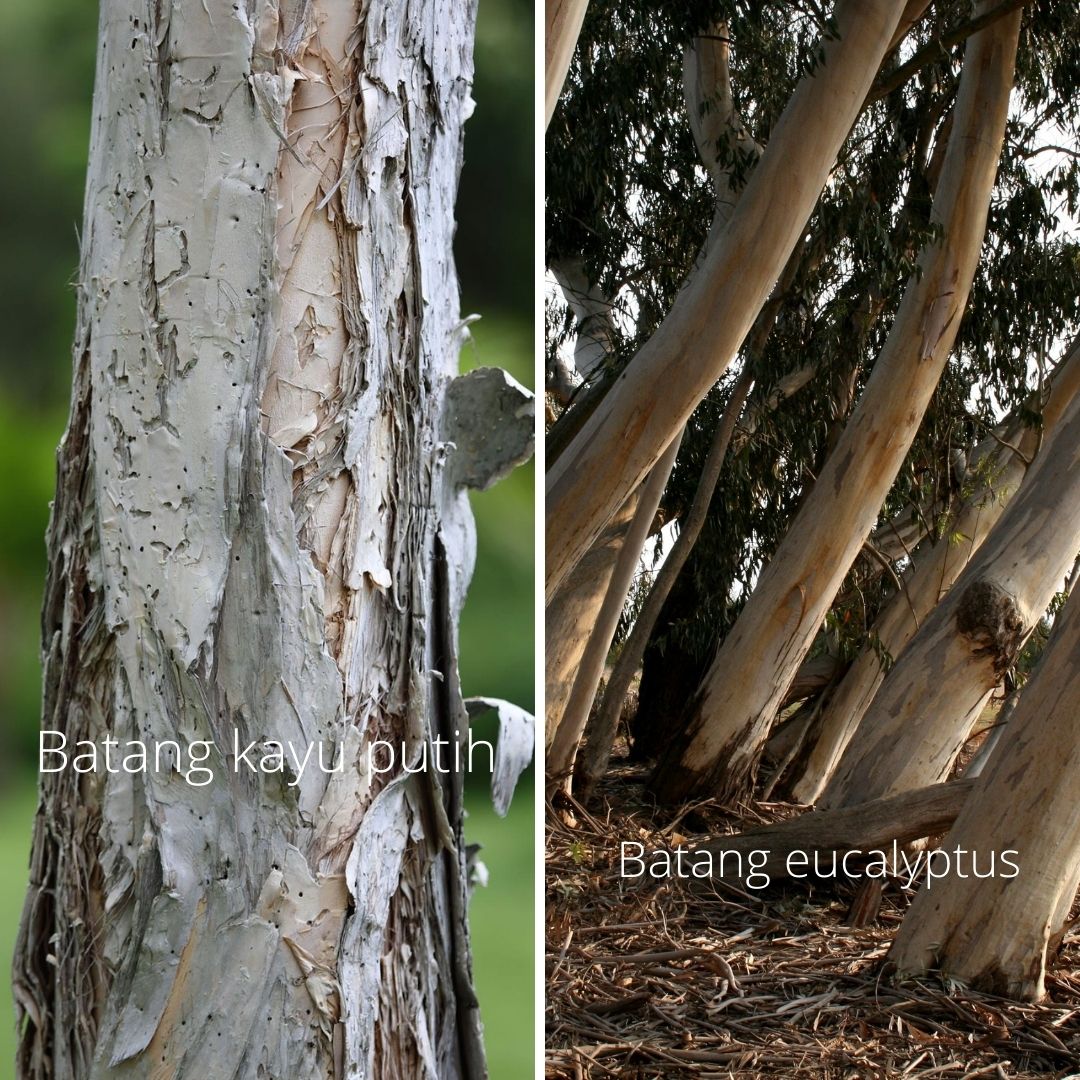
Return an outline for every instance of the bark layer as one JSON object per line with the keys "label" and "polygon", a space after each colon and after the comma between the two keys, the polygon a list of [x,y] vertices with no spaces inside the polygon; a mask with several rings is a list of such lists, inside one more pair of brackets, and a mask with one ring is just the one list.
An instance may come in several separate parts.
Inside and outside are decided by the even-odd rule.
{"label": "bark layer", "polygon": [[852,419],[688,707],[689,723],[669,745],[649,785],[662,801],[675,801],[701,791],[725,798],[746,794],[776,710],[807,652],[842,581],[874,525],[880,506],[902,463],[948,357],[976,267],[1004,133],[1020,19],[1018,13],[975,36],[968,47],[946,162],[934,203],[933,217],[942,231],[920,257],[919,272],[911,279],[883,350]]}
{"label": "bark layer", "polygon": [[[43,775],[14,981],[23,1026],[17,1067],[22,1078],[150,1077],[237,1078],[484,1075],[479,1019],[471,985],[460,773],[402,772],[436,736],[456,743],[468,728],[457,680],[456,626],[474,555],[465,483],[494,477],[508,461],[473,460],[455,398],[481,396],[502,413],[507,390],[530,428],[526,398],[502,379],[470,378],[468,395],[454,392],[460,329],[452,240],[463,123],[471,110],[473,3],[450,0],[433,13],[401,4],[196,0],[151,5],[123,0],[103,6],[84,230],[73,400],[49,536],[50,572],[44,616],[45,726],[74,739],[175,743],[160,769]],[[377,737],[399,747],[394,769],[377,777],[365,751]],[[205,747],[208,778],[181,766]]]}

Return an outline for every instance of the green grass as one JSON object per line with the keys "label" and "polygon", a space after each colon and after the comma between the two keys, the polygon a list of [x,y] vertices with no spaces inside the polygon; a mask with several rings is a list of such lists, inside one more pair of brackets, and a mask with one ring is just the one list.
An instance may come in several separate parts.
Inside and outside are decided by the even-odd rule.
{"label": "green grass", "polygon": [[474,952],[474,972],[484,1029],[491,1080],[516,1080],[533,1075],[534,1063],[533,1005],[534,1001],[534,818],[532,785],[522,780],[506,820],[495,816],[488,793],[478,787],[467,792],[468,818],[465,831],[468,842],[483,845],[479,857],[490,873],[489,885],[475,889],[469,909]]}
{"label": "green grass", "polygon": [[0,874],[0,962],[3,974],[0,978],[0,1078],[14,1077],[15,1030],[10,975],[11,963],[28,875],[28,855],[32,823],[35,807],[35,791],[29,780],[21,779],[19,783],[9,784],[0,800],[0,865],[4,872]]}

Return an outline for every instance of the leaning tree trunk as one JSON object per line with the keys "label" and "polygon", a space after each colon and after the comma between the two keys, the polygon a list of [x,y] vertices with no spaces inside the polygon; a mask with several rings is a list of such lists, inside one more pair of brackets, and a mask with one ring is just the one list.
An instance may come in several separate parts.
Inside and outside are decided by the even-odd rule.
{"label": "leaning tree trunk", "polygon": [[974,453],[966,476],[978,487],[965,499],[947,525],[949,535],[932,544],[927,542],[915,552],[910,573],[904,578],[902,591],[894,596],[871,630],[875,644],[864,647],[823,709],[811,749],[791,791],[796,802],[814,803],[832,776],[843,753],[884,680],[889,660],[895,661],[987,537],[1024,478],[1027,467],[1046,435],[1054,429],[1080,384],[1080,342],[1057,371],[1048,401],[1039,416],[1039,402],[1025,403],[1020,419],[993,433]]}
{"label": "leaning tree trunk", "polygon": [[1016,659],[1020,649],[1069,572],[1080,548],[1080,466],[1075,449],[1080,443],[1080,395],[1072,401],[992,533],[889,671],[820,799],[821,806],[845,806],[936,782],[947,776],[986,699]]}
{"label": "leaning tree trunk", "polygon": [[838,36],[824,45],[825,61],[801,82],[773,132],[768,147],[746,185],[737,210],[659,328],[637,354],[571,443],[547,471],[546,594],[549,600],[619,506],[642,481],[703,397],[730,365],[803,230],[893,36],[901,14],[900,5],[882,0],[840,0],[835,15]]}
{"label": "leaning tree trunk", "polygon": [[[920,890],[903,921],[889,956],[901,975],[921,976],[936,968],[946,977],[1001,995],[1036,1000],[1044,996],[1046,964],[1058,942],[1080,884],[1080,803],[1075,796],[1080,770],[1080,597],[1074,596],[1063,609],[1038,669],[1030,680],[1001,739],[942,846],[949,853],[958,848],[979,854],[973,873],[969,863],[966,878],[955,873]],[[1000,860],[1003,852],[1019,872]],[[996,856],[995,874],[990,877],[991,857]]]}
{"label": "leaning tree trunk", "polygon": [[[612,581],[614,572],[636,514],[641,493],[640,489],[631,494],[624,505],[609,523],[594,546],[578,564],[552,602],[545,608],[545,749],[550,750],[564,714],[586,649]],[[632,556],[636,562],[641,549]]]}
{"label": "leaning tree trunk", "polygon": [[561,785],[569,792],[576,755],[602,676],[607,657],[634,578],[648,533],[674,465],[682,439],[681,432],[646,479],[637,498],[635,511],[620,548],[601,606],[576,670],[573,674],[573,684],[562,713],[558,718],[548,714],[549,721],[557,727],[547,755],[546,770],[547,787],[550,791]]}
{"label": "leaning tree trunk", "polygon": [[545,128],[550,122],[563,87],[587,8],[588,0],[546,0],[545,35]]}
{"label": "leaning tree trunk", "polygon": [[[73,396],[49,534],[50,567],[43,622],[46,745],[115,739],[132,767],[86,772],[46,756],[33,837],[31,876],[14,964],[21,1078],[188,1077],[199,1080],[396,1076],[471,1077],[485,1074],[476,1000],[471,985],[460,771],[416,767],[431,739],[459,740],[467,722],[457,683],[456,625],[474,554],[465,484],[484,484],[526,448],[532,420],[506,434],[503,461],[488,458],[468,416],[481,407],[524,413],[522,394],[494,370],[454,380],[461,328],[451,242],[464,119],[469,115],[474,4],[464,0],[434,9],[391,2],[178,0],[160,5],[114,0],[103,5],[83,240]],[[394,761],[368,755],[375,738],[394,748]]]}
{"label": "leaning tree trunk", "polygon": [[746,794],[776,710],[805,656],[846,573],[861,550],[914,437],[948,357],[975,272],[1004,134],[1020,20],[1018,11],[970,38],[944,168],[934,202],[933,218],[941,233],[923,252],[857,410],[690,703],[687,726],[670,741],[649,783],[660,801],[677,801],[696,793],[708,793],[724,799]]}

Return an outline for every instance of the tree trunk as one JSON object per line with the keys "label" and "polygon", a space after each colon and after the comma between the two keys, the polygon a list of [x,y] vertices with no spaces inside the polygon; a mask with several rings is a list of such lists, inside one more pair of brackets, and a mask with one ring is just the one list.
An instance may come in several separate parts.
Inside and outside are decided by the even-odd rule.
{"label": "tree trunk", "polygon": [[[956,819],[972,793],[976,781],[963,780],[933,786],[854,807],[831,810],[813,810],[790,819],[695,845],[693,851],[713,854],[713,878],[745,880],[742,864],[732,856],[759,852],[757,872],[776,879],[792,877],[813,882],[848,878],[833,871],[834,859],[814,857],[850,854],[864,859],[874,853],[891,855],[893,841],[901,848],[910,842],[943,833]],[[853,869],[861,865],[853,857],[849,863]]]}
{"label": "tree trunk", "polygon": [[587,8],[587,0],[546,0],[545,41],[545,128],[549,124],[562,89],[577,41]]}
{"label": "tree trunk", "polygon": [[[1075,796],[1080,767],[1080,728],[1075,721],[1080,707],[1080,599],[1074,595],[1062,612],[1038,669],[1029,681],[1004,734],[942,847],[950,853],[960,848],[981,856],[973,873],[963,877],[955,874],[920,890],[903,921],[889,956],[902,976],[919,976],[937,968],[945,977],[1000,995],[1038,1001],[1043,995],[1046,963],[1057,943],[1080,884],[1080,804]],[[1019,872],[1001,865],[1001,853],[1009,853]],[[989,875],[991,854],[998,856],[994,876]]]}
{"label": "tree trunk", "polygon": [[739,207],[655,334],[635,357],[571,444],[548,471],[546,595],[550,598],[628,494],[638,486],[703,397],[731,363],[803,229],[875,75],[901,15],[900,5],[882,0],[841,0],[835,13],[839,37],[824,44],[825,61],[799,85],[740,199]]}
{"label": "tree trunk", "polygon": [[700,533],[727,453],[735,426],[753,382],[751,369],[747,368],[740,377],[724,410],[705,461],[692,504],[675,542],[656,578],[624,644],[607,685],[594,723],[589,726],[586,744],[579,762],[577,785],[579,800],[587,800],[599,779],[607,769],[619,717],[631,683],[641,664],[645,650],[664,604]]}
{"label": "tree trunk", "polygon": [[932,783],[947,776],[986,699],[1014,661],[1022,645],[1073,565],[1080,543],[1080,466],[1074,452],[1080,438],[1080,395],[1071,404],[992,533],[891,669],[852,739],[820,801],[825,806],[847,805]]}
{"label": "tree trunk", "polygon": [[574,676],[572,689],[547,756],[546,773],[548,786],[563,784],[569,789],[576,755],[612,643],[640,558],[653,519],[675,462],[681,440],[681,434],[672,443],[642,486],[633,519],[623,541],[603,602]]}
{"label": "tree trunk", "polygon": [[952,346],[977,263],[1004,132],[1020,18],[1017,13],[970,39],[945,167],[934,202],[934,216],[942,235],[925,249],[854,416],[687,709],[690,719],[686,729],[670,742],[649,784],[660,801],[677,801],[699,792],[725,799],[746,794],[777,706],[802,662],[843,579],[872,529],[882,502],[910,446]]}
{"label": "tree trunk", "polygon": [[598,542],[579,563],[545,611],[545,748],[549,753],[566,709],[583,656],[611,583],[614,571],[636,513],[641,494],[641,489],[633,493],[605,529]]}
{"label": "tree trunk", "polygon": [[[50,567],[44,614],[44,746],[96,743],[97,770],[67,766],[42,773],[28,893],[15,958],[20,1078],[48,1078],[477,1077],[485,1073],[469,948],[461,771],[421,765],[433,739],[460,746],[467,721],[457,678],[456,625],[474,554],[466,485],[483,486],[525,453],[533,427],[525,394],[491,369],[454,380],[461,329],[451,248],[463,121],[469,113],[474,5],[468,0],[432,10],[375,0],[367,5],[176,0],[170,5],[117,0],[103,6],[81,266],[73,396],[49,534]],[[377,738],[395,751],[373,756]]]}
{"label": "tree trunk", "polygon": [[892,599],[871,630],[876,643],[862,650],[825,708],[815,742],[802,773],[791,788],[795,800],[806,803],[816,802],[884,679],[889,662],[894,662],[942,597],[947,592],[1003,514],[1005,507],[1023,480],[1028,463],[1060,420],[1064,409],[1075,394],[1080,376],[1080,345],[1076,345],[1058,370],[1037,430],[1024,418],[987,439],[974,453],[967,473],[980,487],[966,499],[948,526],[949,536],[920,548],[914,556],[912,569],[903,582],[903,590]]}

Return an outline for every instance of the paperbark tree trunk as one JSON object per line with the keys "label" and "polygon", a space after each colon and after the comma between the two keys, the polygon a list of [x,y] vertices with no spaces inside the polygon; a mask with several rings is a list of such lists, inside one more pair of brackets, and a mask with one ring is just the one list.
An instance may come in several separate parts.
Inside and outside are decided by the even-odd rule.
{"label": "paperbark tree trunk", "polygon": [[1016,12],[973,37],[968,46],[946,161],[934,202],[934,216],[942,234],[924,250],[855,414],[688,707],[689,723],[669,744],[649,784],[660,801],[677,801],[696,793],[709,793],[723,799],[746,794],[776,709],[807,653],[840,584],[873,527],[881,505],[910,446],[951,349],[977,263],[1001,147],[1012,82],[1020,15]]}
{"label": "paperbark tree trunk", "polygon": [[1074,397],[1055,432],[1051,435],[995,529],[888,673],[819,802],[824,806],[844,806],[944,780],[991,691],[998,684],[1070,570],[1080,547],[1080,464],[1075,457],[1080,438],[1080,397]]}
{"label": "paperbark tree trunk", "polygon": [[74,763],[42,774],[28,891],[14,963],[21,1079],[55,1078],[473,1077],[485,1075],[478,1009],[471,985],[461,771],[423,763],[433,739],[459,747],[468,725],[457,679],[456,626],[475,551],[465,485],[484,486],[529,451],[531,399],[494,369],[455,379],[461,328],[451,248],[464,119],[470,114],[474,7],[470,0],[429,8],[390,2],[177,0],[157,5],[118,0],[103,5],[82,249],[73,395],[48,540],[50,566],[43,622],[47,743],[116,740],[124,767],[77,772]]}
{"label": "paperbark tree trunk", "polygon": [[[1080,726],[1075,722],[1080,705],[1080,597],[1073,596],[1063,609],[1046,650],[992,756],[942,846],[949,853],[959,847],[980,857],[975,876],[952,875],[920,890],[902,922],[890,954],[900,975],[921,976],[936,968],[946,977],[1001,995],[1036,1001],[1044,995],[1046,963],[1057,943],[1080,884],[1080,805],[1075,794],[1080,770]],[[1011,851],[1018,873],[1001,863],[1001,853]],[[997,856],[994,876],[990,872],[992,854]]]}
{"label": "paperbark tree trunk", "polygon": [[839,37],[824,44],[825,61],[799,85],[775,130],[739,201],[738,208],[650,341],[640,350],[572,442],[549,469],[547,481],[547,527],[546,594],[549,600],[628,494],[638,486],[703,397],[729,366],[805,227],[841,145],[861,107],[902,14],[902,5],[884,0],[841,0],[835,11]]}
{"label": "paperbark tree trunk", "polygon": [[890,602],[873,627],[876,645],[864,647],[823,710],[818,732],[803,771],[790,790],[797,801],[814,804],[832,776],[843,753],[884,680],[887,670],[886,655],[894,663],[938,602],[950,588],[1001,517],[1006,506],[1023,481],[1030,460],[1039,449],[1044,437],[1053,431],[1080,384],[1080,348],[1078,344],[1058,370],[1049,397],[1042,412],[1039,430],[1021,421],[1008,425],[998,434],[991,436],[973,453],[968,473],[978,487],[947,526],[951,536],[921,547],[914,555],[912,570],[903,582],[904,588]]}

